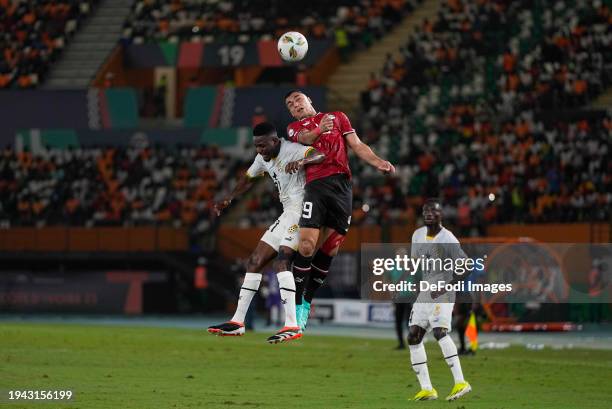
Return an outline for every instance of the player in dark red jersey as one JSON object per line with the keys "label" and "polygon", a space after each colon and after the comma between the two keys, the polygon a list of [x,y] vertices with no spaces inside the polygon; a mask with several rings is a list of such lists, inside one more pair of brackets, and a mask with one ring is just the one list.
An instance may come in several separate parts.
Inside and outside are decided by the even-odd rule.
{"label": "player in dark red jersey", "polygon": [[[322,285],[331,264],[332,259],[336,254],[348,231],[352,212],[352,196],[351,173],[348,162],[348,146],[352,149],[358,157],[383,173],[392,173],[396,170],[391,163],[378,157],[369,147],[360,140],[346,115],[342,112],[319,113],[315,110],[309,97],[296,89],[285,96],[285,103],[290,113],[297,121],[289,124],[287,131],[289,140],[312,146],[326,156],[322,163],[306,167],[306,179],[305,194],[300,222],[300,236],[298,254],[295,259],[293,271],[296,284],[297,321],[303,332],[310,310],[310,304],[316,290]],[[303,300],[299,295],[303,293]]]}

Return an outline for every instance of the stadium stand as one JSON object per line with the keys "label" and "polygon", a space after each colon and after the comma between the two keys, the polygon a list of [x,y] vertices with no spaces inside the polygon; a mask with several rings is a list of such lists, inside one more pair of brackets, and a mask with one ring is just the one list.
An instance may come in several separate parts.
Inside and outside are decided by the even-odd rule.
{"label": "stadium stand", "polygon": [[214,194],[221,189],[220,181],[228,179],[237,163],[216,147],[158,147],[143,149],[110,147],[98,148],[56,149],[43,150],[35,156],[28,151],[17,153],[11,148],[4,148],[0,160],[0,220],[4,226],[49,226],[58,225],[81,226],[113,226],[168,225],[176,227],[188,226],[196,233],[206,231],[210,225],[210,205]]}
{"label": "stadium stand", "polygon": [[51,63],[56,60],[61,51],[82,22],[89,14],[97,0],[60,1],[14,1],[2,0],[0,4],[0,31],[2,32],[0,60],[0,88],[33,88],[43,81]]}
{"label": "stadium stand", "polygon": [[[396,57],[389,56],[380,75],[373,74],[367,90],[362,93],[362,136],[398,165],[398,177],[386,180],[376,189],[370,181],[377,178],[370,169],[356,170],[355,221],[363,219],[377,223],[382,220],[414,217],[419,195],[434,195],[441,190],[448,207],[445,213],[464,227],[502,220],[525,222],[604,220],[609,219],[610,189],[609,168],[605,159],[610,147],[610,116],[552,123],[539,119],[542,110],[570,108],[584,105],[611,84],[612,70],[610,7],[606,2],[557,1],[552,8],[540,1],[525,0],[511,3],[500,1],[449,1],[443,4],[436,21],[425,21]],[[366,214],[358,207],[369,203],[370,212]]]}
{"label": "stadium stand", "polygon": [[[414,220],[422,197],[443,192],[448,218],[465,227],[500,221],[529,222],[607,220],[611,201],[608,156],[611,127],[610,115],[552,123],[538,114],[542,109],[582,106],[611,84],[610,2],[556,1],[553,8],[538,0],[504,1],[445,1],[435,21],[425,21],[396,57],[389,55],[379,76],[374,73],[363,96],[359,134],[398,167],[396,177],[385,178],[357,162],[353,163],[355,193],[353,222],[372,224]],[[124,39],[134,43],[189,40],[232,42],[268,38],[294,27],[303,27],[308,37],[338,37],[338,29],[346,31],[352,43],[367,45],[365,34],[378,38],[414,6],[411,1],[310,2],[303,11],[278,0],[270,3],[277,20],[265,20],[263,2],[141,1],[135,2],[124,32]],[[52,189],[34,189],[52,182],[48,175],[20,170],[23,164],[12,150],[6,150],[1,169],[8,178],[2,183],[3,219],[32,223],[40,214],[44,223],[57,223],[71,197],[54,197]],[[193,213],[156,206],[141,210],[137,198],[123,191],[119,196],[101,173],[91,174],[100,186],[86,188],[97,195],[106,188],[103,202],[84,201],[87,192],[81,196],[78,215],[68,215],[71,224],[179,222],[191,226]],[[132,89],[110,88],[103,91],[102,123],[106,127],[134,129],[138,124],[137,102]],[[206,127],[219,122],[214,116],[218,87],[191,88],[186,98],[185,127]],[[31,157],[25,162],[53,170],[75,161],[85,169],[87,158],[98,161],[105,151],[88,149],[47,152],[48,157]],[[261,103],[259,89],[238,89],[233,97],[242,112],[228,110],[228,115],[241,125],[249,125],[256,106]],[[253,212],[242,221],[246,225],[266,225],[275,217],[268,190],[248,203]],[[207,215],[213,185],[228,175],[213,167],[216,177],[207,179],[210,183],[195,214]],[[162,148],[151,152],[175,163],[193,163],[195,157]],[[142,161],[130,151],[119,147],[109,150],[132,166]],[[145,184],[154,168],[129,176],[130,186]],[[214,128],[206,134],[215,135],[219,143],[235,141]],[[83,1],[70,12],[85,13],[92,1]],[[30,3],[19,3],[11,16],[22,15]],[[191,164],[189,184],[200,169]],[[114,173],[126,170],[113,160]],[[12,189],[34,183],[23,193]],[[65,32],[76,23],[66,19]],[[280,113],[266,112],[273,119],[280,119]],[[164,194],[170,199],[175,194],[172,190]]]}
{"label": "stadium stand", "polygon": [[404,0],[385,0],[352,2],[344,0],[328,1],[317,0],[304,3],[297,7],[289,2],[276,0],[272,1],[218,1],[220,2],[139,0],[133,6],[132,13],[124,25],[123,39],[128,42],[141,43],[164,40],[175,41],[183,40],[232,43],[274,39],[286,31],[299,28],[301,32],[310,38],[335,38],[337,43],[349,47],[369,45],[401,20],[403,16],[413,8],[412,2]]}
{"label": "stadium stand", "polygon": [[[362,105],[373,126],[379,126],[386,122],[397,124],[401,115],[411,116],[417,131],[437,122],[436,116],[456,101],[475,103],[484,102],[494,109],[495,113],[509,118],[528,109],[558,108],[582,105],[612,83],[610,12],[608,5],[588,6],[578,9],[567,7],[567,1],[556,2],[554,8],[543,8],[543,2],[527,0],[504,6],[506,2],[449,2],[443,6],[436,22],[424,21],[421,29],[411,38],[395,60],[389,56],[380,76],[373,75],[368,92],[363,92]],[[391,105],[399,105],[404,108],[400,110],[387,109]]]}

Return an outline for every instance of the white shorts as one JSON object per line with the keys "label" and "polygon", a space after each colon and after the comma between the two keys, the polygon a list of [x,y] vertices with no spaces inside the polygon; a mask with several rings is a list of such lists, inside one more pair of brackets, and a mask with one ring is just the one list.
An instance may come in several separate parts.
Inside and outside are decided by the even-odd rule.
{"label": "white shorts", "polygon": [[274,250],[278,252],[280,246],[285,246],[297,251],[299,240],[299,227],[300,213],[294,211],[288,210],[283,212],[279,218],[269,227],[260,240],[271,246]]}
{"label": "white shorts", "polygon": [[409,323],[410,326],[415,325],[429,331],[433,328],[439,327],[446,328],[450,333],[451,329],[452,314],[454,303],[420,303],[418,302],[413,304],[410,316]]}

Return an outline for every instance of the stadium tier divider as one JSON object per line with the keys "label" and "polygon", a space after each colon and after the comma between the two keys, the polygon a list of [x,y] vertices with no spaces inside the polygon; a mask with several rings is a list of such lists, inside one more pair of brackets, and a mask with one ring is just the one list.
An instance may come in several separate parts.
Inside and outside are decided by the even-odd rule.
{"label": "stadium tier divider", "polygon": [[43,147],[63,149],[78,147],[80,146],[79,139],[75,130],[73,129],[31,129],[27,130],[21,130],[17,132],[15,140],[16,140],[16,146],[26,148],[30,151],[34,152]]}
{"label": "stadium tier divider", "polygon": [[104,96],[101,104],[102,110],[102,118],[107,118],[109,127],[116,128],[134,128],[138,127],[139,119],[137,95],[135,90],[131,88],[110,88],[103,91]]}
{"label": "stadium tier divider", "polygon": [[214,86],[191,88],[189,88],[185,101],[184,120],[184,125],[187,127],[208,127],[215,107],[215,102],[217,98],[218,88]]}
{"label": "stadium tier divider", "polygon": [[160,129],[151,130],[147,129],[105,129],[101,130],[81,129],[23,129],[16,131],[12,143],[18,151],[24,148],[31,152],[37,152],[44,149],[52,149],[85,148],[95,146],[137,146],[156,145],[173,146],[177,145],[190,146],[217,146],[230,155],[241,157],[249,155],[253,152],[247,152],[251,136],[251,127],[235,127],[233,128],[221,128],[187,129],[168,130]]}

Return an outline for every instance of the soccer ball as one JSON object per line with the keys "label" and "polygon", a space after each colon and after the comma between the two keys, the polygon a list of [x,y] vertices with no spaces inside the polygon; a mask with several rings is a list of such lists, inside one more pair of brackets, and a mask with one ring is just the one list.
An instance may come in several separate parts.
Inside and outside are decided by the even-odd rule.
{"label": "soccer ball", "polygon": [[286,61],[293,62],[302,60],[305,56],[308,50],[308,43],[304,35],[298,32],[287,32],[280,37],[278,41],[278,48],[281,58]]}

